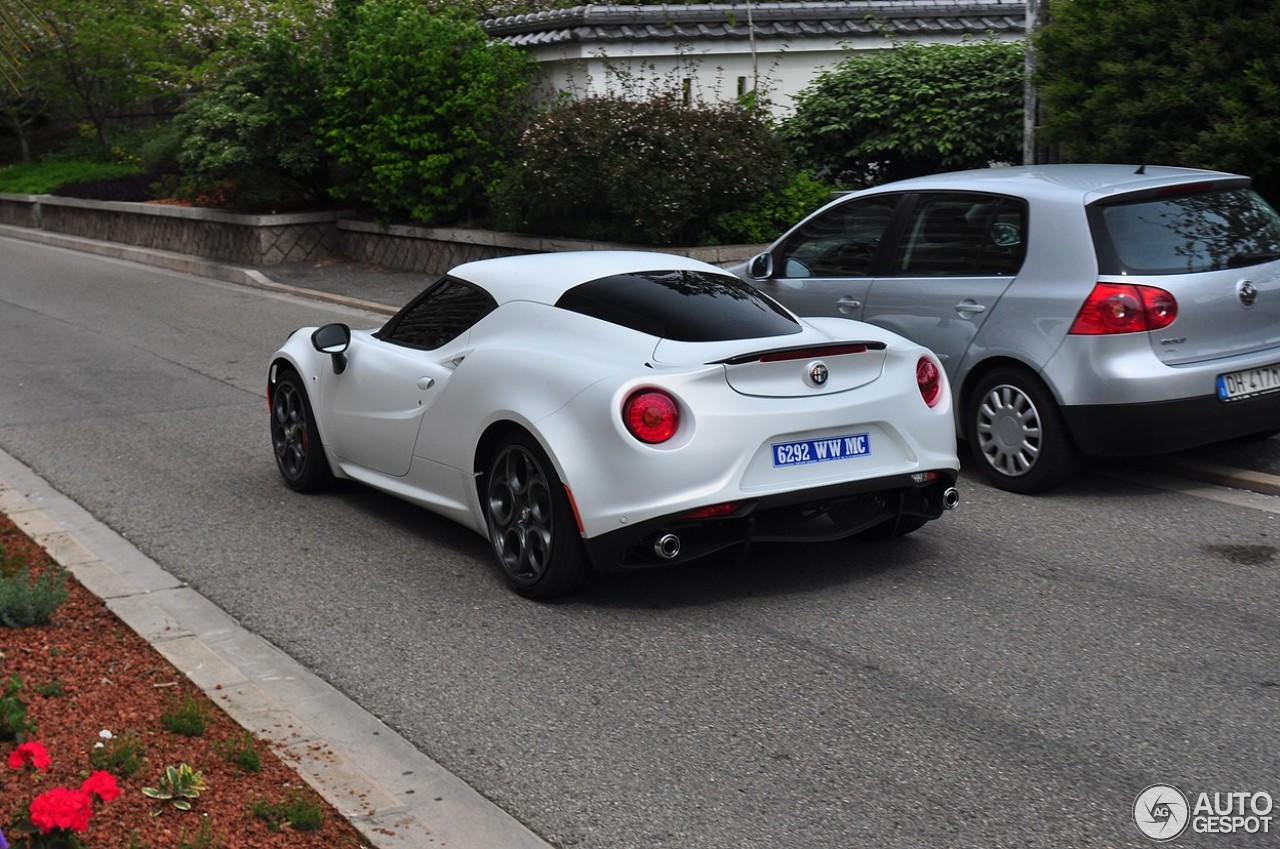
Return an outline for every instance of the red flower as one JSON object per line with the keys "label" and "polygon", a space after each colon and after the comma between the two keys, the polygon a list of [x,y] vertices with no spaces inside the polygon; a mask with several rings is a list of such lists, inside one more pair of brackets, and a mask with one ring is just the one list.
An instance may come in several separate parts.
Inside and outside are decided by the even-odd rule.
{"label": "red flower", "polygon": [[29,806],[31,822],[40,829],[41,834],[46,834],[55,829],[61,829],[82,832],[88,831],[91,810],[91,796],[83,791],[59,787],[48,791],[35,798]]}
{"label": "red flower", "polygon": [[121,794],[113,774],[107,771],[100,770],[92,773],[81,785],[80,791],[88,795],[96,795],[100,800],[105,802],[113,800]]}
{"label": "red flower", "polygon": [[18,769],[28,765],[37,770],[47,769],[52,762],[45,747],[40,743],[33,741],[29,741],[20,744],[16,750],[9,756],[9,767]]}

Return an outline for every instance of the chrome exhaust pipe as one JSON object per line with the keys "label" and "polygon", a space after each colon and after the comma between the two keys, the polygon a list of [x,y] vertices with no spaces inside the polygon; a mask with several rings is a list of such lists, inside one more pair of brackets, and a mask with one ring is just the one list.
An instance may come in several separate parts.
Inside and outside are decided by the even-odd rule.
{"label": "chrome exhaust pipe", "polygon": [[654,544],[653,549],[656,554],[663,559],[670,560],[676,557],[679,553],[681,546],[679,538],[675,534],[667,533],[657,538]]}
{"label": "chrome exhaust pipe", "polygon": [[960,500],[960,496],[958,490],[954,487],[950,487],[944,491],[942,498],[942,505],[945,510],[952,510],[959,506]]}

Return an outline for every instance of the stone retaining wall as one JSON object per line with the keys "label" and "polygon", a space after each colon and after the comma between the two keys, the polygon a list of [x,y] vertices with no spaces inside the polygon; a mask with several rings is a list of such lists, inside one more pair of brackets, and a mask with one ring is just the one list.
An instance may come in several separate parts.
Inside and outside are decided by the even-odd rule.
{"label": "stone retaining wall", "polygon": [[[263,215],[243,215],[208,209],[145,203],[103,202],[53,196],[0,193],[0,225],[31,228],[52,233],[190,255],[255,268],[294,262],[315,262],[336,256],[394,269],[439,274],[463,262],[509,255],[559,251],[634,247],[625,245],[535,237],[489,231],[401,226],[383,227],[341,211]],[[745,259],[761,249],[757,244],[700,248],[664,249],[722,265]]]}

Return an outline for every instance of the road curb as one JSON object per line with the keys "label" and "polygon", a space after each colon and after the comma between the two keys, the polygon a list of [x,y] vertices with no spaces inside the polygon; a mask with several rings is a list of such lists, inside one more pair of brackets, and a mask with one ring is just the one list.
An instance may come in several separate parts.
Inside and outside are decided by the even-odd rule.
{"label": "road curb", "polygon": [[271,743],[279,756],[359,830],[376,849],[552,849],[549,844],[414,747],[406,739],[265,640],[239,626],[230,616],[164,569],[9,454],[0,449],[0,509],[113,612],[248,731]]}

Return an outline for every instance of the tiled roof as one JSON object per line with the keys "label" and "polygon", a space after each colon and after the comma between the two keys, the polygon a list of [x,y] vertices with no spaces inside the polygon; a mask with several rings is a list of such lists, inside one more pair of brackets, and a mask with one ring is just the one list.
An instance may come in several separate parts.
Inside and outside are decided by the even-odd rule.
{"label": "tiled roof", "polygon": [[[852,0],[844,2],[751,3],[749,11],[756,38],[832,37],[870,35],[885,31],[908,38],[932,35],[971,35],[1023,33],[1026,22],[1026,0]],[[648,40],[740,40],[750,38],[747,3],[712,3],[683,5],[586,5],[573,8],[490,19],[481,23],[490,36],[518,46],[538,46],[577,42],[596,43]]]}

